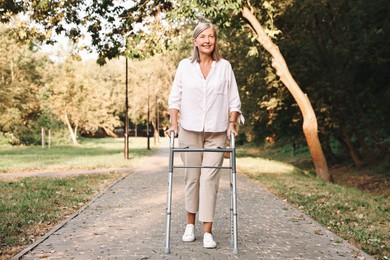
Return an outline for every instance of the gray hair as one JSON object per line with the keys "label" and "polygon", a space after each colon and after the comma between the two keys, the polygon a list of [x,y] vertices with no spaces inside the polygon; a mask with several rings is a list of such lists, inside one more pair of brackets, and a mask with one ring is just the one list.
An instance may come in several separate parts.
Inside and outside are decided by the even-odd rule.
{"label": "gray hair", "polygon": [[[205,30],[209,28],[212,28],[214,32],[215,38],[215,44],[213,52],[211,54],[212,59],[216,61],[219,61],[222,57],[222,55],[220,54],[217,42],[218,42],[218,35],[217,31],[215,27],[212,23],[208,22],[202,22],[198,23],[193,32],[193,39],[195,39]],[[199,52],[197,46],[194,45],[193,50],[191,61],[194,62],[196,61],[199,62]]]}

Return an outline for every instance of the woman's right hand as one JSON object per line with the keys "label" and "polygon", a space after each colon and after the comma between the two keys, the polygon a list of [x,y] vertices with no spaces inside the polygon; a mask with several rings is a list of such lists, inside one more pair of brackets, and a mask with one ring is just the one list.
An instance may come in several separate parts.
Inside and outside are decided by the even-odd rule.
{"label": "woman's right hand", "polygon": [[169,137],[171,136],[171,132],[174,131],[174,136],[176,137],[178,134],[178,127],[179,123],[178,120],[178,116],[179,110],[174,108],[170,109],[169,110],[171,126],[168,130],[165,131],[165,134]]}
{"label": "woman's right hand", "polygon": [[170,128],[165,131],[165,133],[169,138],[170,136],[172,131],[174,132],[174,136],[177,137],[178,133],[178,126],[171,126]]}

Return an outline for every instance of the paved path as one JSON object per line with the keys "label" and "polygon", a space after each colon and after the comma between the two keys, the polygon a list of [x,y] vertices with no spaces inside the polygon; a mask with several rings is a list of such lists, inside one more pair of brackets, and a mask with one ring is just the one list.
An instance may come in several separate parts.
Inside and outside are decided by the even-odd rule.
{"label": "paved path", "polygon": [[[214,236],[218,244],[216,249],[202,249],[201,224],[196,224],[196,241],[189,243],[182,242],[181,238],[185,225],[185,215],[183,209],[183,185],[184,179],[182,170],[175,170],[173,192],[171,243],[171,255],[164,254],[165,211],[167,180],[168,148],[161,148],[155,155],[148,159],[139,167],[118,182],[82,210],[50,232],[30,250],[26,250],[15,257],[23,259],[373,259],[321,226],[298,210],[276,197],[256,182],[238,173],[237,183],[238,187],[238,222],[239,256],[233,255],[230,244],[230,215],[229,175],[227,171],[222,177],[217,205],[217,212],[214,228]],[[177,157],[176,162],[181,163]]]}

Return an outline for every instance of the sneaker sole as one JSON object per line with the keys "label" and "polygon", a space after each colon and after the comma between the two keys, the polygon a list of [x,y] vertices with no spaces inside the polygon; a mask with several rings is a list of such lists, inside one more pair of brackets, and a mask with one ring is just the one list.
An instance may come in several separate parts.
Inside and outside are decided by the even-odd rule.
{"label": "sneaker sole", "polygon": [[185,242],[192,242],[196,240],[196,238],[192,239],[193,240],[187,239],[183,239],[182,237],[182,241]]}

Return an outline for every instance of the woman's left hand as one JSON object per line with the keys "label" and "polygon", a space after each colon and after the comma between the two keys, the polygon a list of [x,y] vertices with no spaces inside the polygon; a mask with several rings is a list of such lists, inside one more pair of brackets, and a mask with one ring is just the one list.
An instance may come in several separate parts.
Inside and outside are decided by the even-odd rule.
{"label": "woman's left hand", "polygon": [[234,132],[234,136],[237,137],[238,135],[238,133],[236,129],[236,124],[234,123],[229,123],[229,125],[227,131],[227,137],[230,141],[231,133],[232,132]]}

